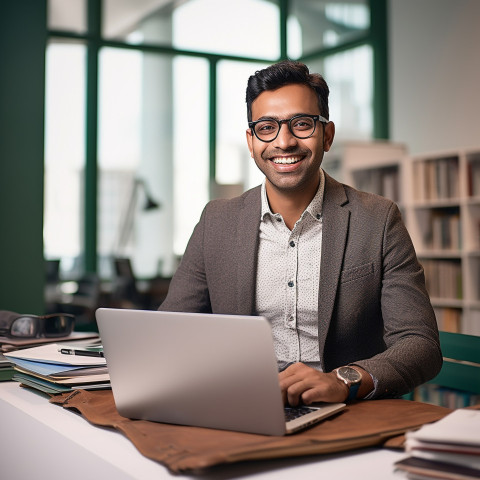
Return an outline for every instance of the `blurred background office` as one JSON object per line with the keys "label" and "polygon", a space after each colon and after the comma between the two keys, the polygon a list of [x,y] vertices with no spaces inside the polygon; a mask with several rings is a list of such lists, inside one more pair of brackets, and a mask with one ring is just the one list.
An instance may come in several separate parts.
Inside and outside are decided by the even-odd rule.
{"label": "blurred background office", "polygon": [[283,58],[299,59],[324,75],[331,88],[331,118],[337,125],[337,141],[384,139],[405,144],[411,154],[479,145],[480,57],[476,51],[480,41],[480,1],[471,0],[177,0],[3,0],[0,9],[0,309],[39,313],[55,307],[90,314],[100,304],[157,308],[204,205],[211,198],[236,195],[262,181],[245,145],[246,111],[244,98],[247,79],[255,70]]}

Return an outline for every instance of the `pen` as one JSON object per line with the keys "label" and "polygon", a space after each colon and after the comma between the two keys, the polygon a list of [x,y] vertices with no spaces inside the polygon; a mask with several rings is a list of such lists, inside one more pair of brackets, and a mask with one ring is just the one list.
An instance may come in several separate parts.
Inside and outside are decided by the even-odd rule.
{"label": "pen", "polygon": [[82,356],[97,357],[104,357],[104,356],[103,352],[99,351],[78,350],[74,349],[64,348],[60,348],[59,351],[61,354],[72,355]]}

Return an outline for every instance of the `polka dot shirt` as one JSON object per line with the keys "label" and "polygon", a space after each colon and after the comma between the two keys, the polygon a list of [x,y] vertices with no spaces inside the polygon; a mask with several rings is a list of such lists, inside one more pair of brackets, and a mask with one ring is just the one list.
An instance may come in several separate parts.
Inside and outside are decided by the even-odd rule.
{"label": "polka dot shirt", "polygon": [[322,208],[325,180],[323,171],[321,170],[321,179],[318,191],[291,231],[286,225],[281,215],[272,213],[269,207],[264,181],[261,192],[262,204],[256,287],[256,310],[258,314],[266,317],[271,323],[276,356],[280,367],[286,363],[300,361],[314,368],[321,370],[318,340],[318,300],[322,239]]}

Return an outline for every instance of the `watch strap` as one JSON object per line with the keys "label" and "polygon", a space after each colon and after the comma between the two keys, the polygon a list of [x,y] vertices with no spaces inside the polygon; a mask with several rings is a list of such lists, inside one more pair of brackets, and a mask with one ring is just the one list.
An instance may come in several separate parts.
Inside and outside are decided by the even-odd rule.
{"label": "watch strap", "polygon": [[357,383],[349,385],[349,395],[348,393],[347,401],[352,401],[356,399],[357,395],[360,385],[360,383]]}

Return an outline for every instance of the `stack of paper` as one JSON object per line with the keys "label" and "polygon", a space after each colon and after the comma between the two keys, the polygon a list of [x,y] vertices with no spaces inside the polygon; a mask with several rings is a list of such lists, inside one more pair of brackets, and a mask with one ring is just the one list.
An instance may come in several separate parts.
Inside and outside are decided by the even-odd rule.
{"label": "stack of paper", "polygon": [[13,352],[5,353],[5,357],[14,364],[14,372],[13,379],[23,384],[50,394],[55,394],[80,388],[89,389],[110,388],[110,381],[105,360],[96,349],[74,347],[58,344],[48,344],[41,346],[19,350]]}
{"label": "stack of paper", "polygon": [[457,480],[480,479],[480,410],[466,409],[458,409],[437,422],[425,426],[415,432],[407,433],[406,450],[411,456],[395,464],[397,469],[406,473],[408,478],[415,479],[453,479]]}
{"label": "stack of paper", "polygon": [[15,338],[0,336],[0,382],[11,380],[14,372],[13,363],[3,355],[5,353],[24,348],[34,347],[41,344],[58,342],[62,341],[77,342],[88,341],[89,343],[96,340],[99,341],[99,336],[97,332],[73,332],[67,336],[54,338],[50,337],[32,338],[25,339],[21,338]]}
{"label": "stack of paper", "polygon": [[18,337],[16,338],[0,336],[0,347],[2,352],[7,352],[23,348],[33,347],[41,344],[62,342],[67,341],[72,342],[83,341],[86,339],[92,340],[100,338],[97,332],[79,332],[73,331],[70,335],[62,337],[50,337],[28,338],[22,338]]}
{"label": "stack of paper", "polygon": [[7,360],[1,352],[0,355],[0,381],[2,381],[11,380],[13,375],[13,365],[8,359]]}

